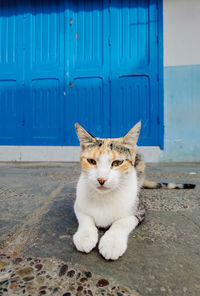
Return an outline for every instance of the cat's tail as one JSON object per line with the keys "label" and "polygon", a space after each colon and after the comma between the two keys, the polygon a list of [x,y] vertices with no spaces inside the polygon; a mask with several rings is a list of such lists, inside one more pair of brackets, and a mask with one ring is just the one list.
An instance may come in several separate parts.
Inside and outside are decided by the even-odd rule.
{"label": "cat's tail", "polygon": [[148,180],[145,180],[143,184],[142,188],[147,189],[157,189],[161,188],[172,189],[193,189],[197,186],[195,184],[191,184],[181,183],[183,184],[179,183],[180,184],[176,183],[164,183],[156,182]]}

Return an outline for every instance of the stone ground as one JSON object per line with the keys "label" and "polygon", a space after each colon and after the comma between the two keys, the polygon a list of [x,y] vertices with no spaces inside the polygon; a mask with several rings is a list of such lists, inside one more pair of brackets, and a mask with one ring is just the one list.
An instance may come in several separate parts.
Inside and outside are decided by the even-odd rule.
{"label": "stone ground", "polygon": [[78,226],[73,211],[76,183],[81,170],[78,163],[0,163],[0,295],[61,295],[68,296],[91,295],[120,296],[124,295],[161,296],[196,296],[200,295],[200,164],[148,164],[147,175],[149,179],[156,180],[196,183],[196,188],[191,190],[170,190],[166,189],[148,190],[142,190],[141,195],[147,209],[147,216],[144,222],[131,233],[127,253],[117,261],[106,261],[101,257],[96,249],[89,254],[83,254],[76,251],[72,242],[72,236]]}

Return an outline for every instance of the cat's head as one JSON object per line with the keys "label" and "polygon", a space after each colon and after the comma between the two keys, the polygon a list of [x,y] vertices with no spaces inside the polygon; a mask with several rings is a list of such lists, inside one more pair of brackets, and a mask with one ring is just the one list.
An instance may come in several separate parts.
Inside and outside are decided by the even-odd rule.
{"label": "cat's head", "polygon": [[140,131],[141,126],[141,122],[138,122],[124,137],[118,138],[113,138],[103,139],[95,137],[86,131],[83,127],[76,123],[75,127],[79,138],[82,151],[80,161],[81,159],[82,170],[85,176],[88,180],[88,185],[91,186],[99,192],[103,193],[122,188],[129,175],[132,171],[134,167],[136,151],[136,146]]}

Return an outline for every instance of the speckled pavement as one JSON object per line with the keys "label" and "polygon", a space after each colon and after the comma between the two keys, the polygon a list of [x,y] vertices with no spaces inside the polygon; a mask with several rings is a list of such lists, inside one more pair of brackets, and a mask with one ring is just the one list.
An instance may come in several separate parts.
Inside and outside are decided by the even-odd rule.
{"label": "speckled pavement", "polygon": [[[147,209],[147,216],[144,222],[131,233],[127,253],[117,261],[106,261],[99,254],[97,248],[89,254],[83,254],[76,251],[72,242],[72,236],[76,229],[77,223],[73,211],[76,183],[81,170],[78,163],[0,163],[0,295],[59,295],[63,296],[84,295],[103,295],[168,296],[200,296],[200,290],[200,164],[149,164],[147,174],[149,179],[157,180],[196,183],[197,187],[193,190],[170,190],[166,189],[148,190],[142,190],[141,195]],[[104,234],[101,230],[100,235]]]}

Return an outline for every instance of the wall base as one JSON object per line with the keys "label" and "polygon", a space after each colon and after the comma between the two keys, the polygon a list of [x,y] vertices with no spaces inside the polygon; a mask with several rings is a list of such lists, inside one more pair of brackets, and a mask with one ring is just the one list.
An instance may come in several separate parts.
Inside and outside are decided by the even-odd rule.
{"label": "wall base", "polygon": [[[74,146],[0,146],[0,160],[5,162],[10,161],[21,161],[25,162],[38,161],[62,161],[66,162],[79,161],[80,157],[80,147]],[[160,152],[160,148],[156,146],[150,146],[146,147],[142,146],[137,148],[139,152],[141,152],[146,162],[158,162]]]}

